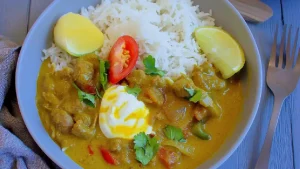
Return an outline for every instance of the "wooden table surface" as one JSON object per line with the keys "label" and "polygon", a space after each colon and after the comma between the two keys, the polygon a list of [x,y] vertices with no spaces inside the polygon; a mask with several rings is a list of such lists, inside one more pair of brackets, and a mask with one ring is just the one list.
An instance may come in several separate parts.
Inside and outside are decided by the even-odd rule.
{"label": "wooden table surface", "polygon": [[[300,169],[300,83],[296,90],[285,102],[281,113],[279,123],[277,127],[271,153],[270,169]],[[272,110],[273,102],[273,97],[268,88],[266,86],[261,104],[254,123],[249,132],[242,143],[232,156],[219,168],[222,169],[250,169],[254,168],[256,162],[265,137]],[[22,44],[27,33],[37,18],[41,13],[53,0],[0,0],[0,34],[7,36],[12,40],[20,44]],[[275,25],[291,24],[295,27],[300,27],[300,0],[262,0],[266,3],[271,6],[274,11],[274,16],[266,22],[261,24],[249,24],[250,28],[256,32],[255,36],[258,38],[265,37],[262,39],[257,39],[263,46],[261,53],[262,53],[262,59],[266,66],[271,47],[274,30]]]}

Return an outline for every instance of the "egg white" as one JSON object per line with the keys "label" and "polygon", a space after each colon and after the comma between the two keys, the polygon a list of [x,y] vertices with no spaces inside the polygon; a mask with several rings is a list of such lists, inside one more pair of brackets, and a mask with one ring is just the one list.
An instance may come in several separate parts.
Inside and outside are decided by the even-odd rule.
{"label": "egg white", "polygon": [[132,139],[137,134],[141,132],[148,134],[152,133],[152,127],[149,123],[149,110],[142,101],[137,100],[135,96],[126,92],[126,86],[119,86],[115,85],[106,90],[102,100],[100,108],[99,123],[102,133],[108,138],[117,138]]}

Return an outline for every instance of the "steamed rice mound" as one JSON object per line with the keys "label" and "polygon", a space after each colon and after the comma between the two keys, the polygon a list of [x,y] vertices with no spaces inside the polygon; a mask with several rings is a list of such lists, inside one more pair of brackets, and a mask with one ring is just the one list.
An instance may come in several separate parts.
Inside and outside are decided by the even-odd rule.
{"label": "steamed rice mound", "polygon": [[[121,35],[130,35],[136,40],[139,46],[140,55],[136,68],[144,69],[142,61],[145,56],[151,55],[155,58],[157,67],[167,72],[167,76],[172,77],[176,77],[183,73],[188,74],[192,71],[195,64],[199,65],[203,63],[206,59],[204,55],[200,53],[200,49],[193,37],[193,33],[196,28],[200,26],[214,26],[214,20],[209,13],[200,12],[198,6],[193,6],[192,0],[103,0],[101,5],[93,6],[81,9],[81,14],[89,19],[103,32],[105,37],[103,46],[100,51],[95,52],[101,59],[107,59],[112,46]],[[50,48],[43,51],[45,55],[42,59],[50,58],[57,71],[70,64],[73,58],[54,45]]]}

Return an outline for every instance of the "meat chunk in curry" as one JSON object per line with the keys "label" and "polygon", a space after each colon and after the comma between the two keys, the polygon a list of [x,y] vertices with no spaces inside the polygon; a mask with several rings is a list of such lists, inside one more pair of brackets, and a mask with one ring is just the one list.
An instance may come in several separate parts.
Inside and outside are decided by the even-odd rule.
{"label": "meat chunk in curry", "polygon": [[73,134],[78,137],[81,138],[85,139],[89,139],[93,137],[95,134],[96,130],[94,128],[90,128],[82,119],[78,119],[72,128],[72,134]]}
{"label": "meat chunk in curry", "polygon": [[172,88],[177,96],[180,97],[187,98],[191,97],[191,94],[187,91],[189,90],[193,90],[200,93],[198,104],[200,104],[204,107],[209,110],[209,112],[213,114],[214,116],[218,117],[221,115],[221,111],[222,111],[216,102],[216,101],[213,100],[209,93],[202,89],[196,86],[192,80],[186,76],[183,75],[173,83]]}
{"label": "meat chunk in curry", "polygon": [[160,106],[162,106],[165,101],[165,98],[164,91],[166,87],[166,83],[163,79],[158,76],[152,76],[146,75],[144,71],[140,70],[134,70],[126,79],[131,87],[137,86],[141,88],[142,90],[141,94],[139,95],[139,99],[147,103],[151,103]]}
{"label": "meat chunk in curry", "polygon": [[75,82],[80,88],[84,89],[88,86],[89,86],[93,85],[94,69],[94,68],[93,64],[83,59],[77,59],[74,68],[74,72],[73,77]]}
{"label": "meat chunk in curry", "polygon": [[56,128],[63,133],[67,133],[66,134],[70,132],[74,124],[74,122],[72,116],[67,113],[66,111],[59,109],[54,109],[51,113],[51,115],[52,121]]}
{"label": "meat chunk in curry", "polygon": [[183,75],[177,79],[172,86],[172,88],[177,96],[179,97],[186,98],[190,97],[190,95],[186,89],[191,89],[196,90],[196,88],[197,88],[192,80],[186,76]]}

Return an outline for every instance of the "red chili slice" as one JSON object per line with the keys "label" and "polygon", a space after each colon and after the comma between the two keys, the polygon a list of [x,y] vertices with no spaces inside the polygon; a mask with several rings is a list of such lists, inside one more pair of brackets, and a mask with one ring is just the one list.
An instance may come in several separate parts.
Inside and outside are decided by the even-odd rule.
{"label": "red chili slice", "polygon": [[94,153],[91,147],[91,145],[88,145],[88,149],[89,155],[93,155]]}
{"label": "red chili slice", "polygon": [[112,155],[108,150],[104,148],[100,148],[100,149],[102,156],[107,163],[113,165],[118,165],[119,163]]}

